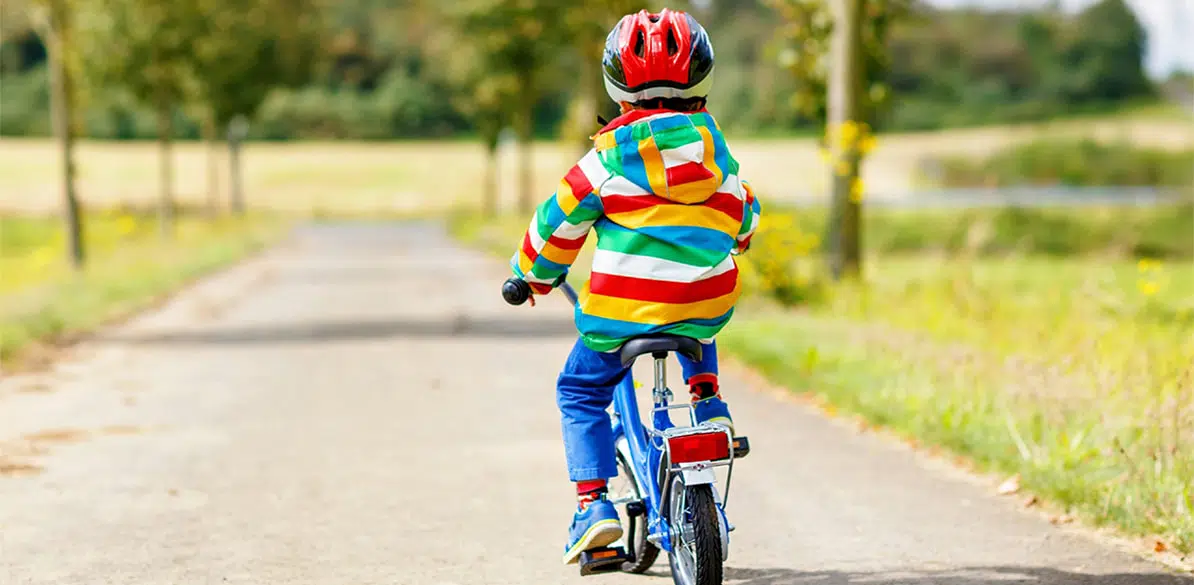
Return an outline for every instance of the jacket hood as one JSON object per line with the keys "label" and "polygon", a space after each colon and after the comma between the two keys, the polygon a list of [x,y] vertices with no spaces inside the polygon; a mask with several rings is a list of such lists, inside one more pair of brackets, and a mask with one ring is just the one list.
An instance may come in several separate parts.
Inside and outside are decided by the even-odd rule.
{"label": "jacket hood", "polygon": [[715,120],[704,110],[690,113],[667,110],[633,110],[611,121],[594,136],[595,147],[602,161],[610,171],[625,178],[639,187],[661,197],[678,203],[693,204],[706,201],[722,186],[726,178],[737,173],[736,164],[729,155],[724,138]]}

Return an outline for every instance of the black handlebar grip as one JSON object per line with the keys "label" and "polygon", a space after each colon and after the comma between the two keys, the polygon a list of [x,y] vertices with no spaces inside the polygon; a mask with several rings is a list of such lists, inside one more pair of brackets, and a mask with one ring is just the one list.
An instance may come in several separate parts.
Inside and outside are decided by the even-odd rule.
{"label": "black handlebar grip", "polygon": [[521,305],[529,299],[532,291],[528,283],[521,279],[517,278],[510,278],[503,283],[502,290],[502,297],[509,305]]}

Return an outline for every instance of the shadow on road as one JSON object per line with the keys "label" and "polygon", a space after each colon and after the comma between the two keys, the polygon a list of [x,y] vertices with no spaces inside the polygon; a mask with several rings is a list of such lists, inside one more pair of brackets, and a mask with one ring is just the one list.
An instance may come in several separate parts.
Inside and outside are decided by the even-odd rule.
{"label": "shadow on road", "polygon": [[572,319],[479,319],[457,316],[456,318],[426,319],[381,320],[286,324],[249,327],[225,327],[206,329],[141,333],[126,333],[116,332],[99,336],[101,341],[138,345],[158,345],[167,344],[190,345],[214,344],[219,345],[305,343],[313,343],[394,338],[446,339],[451,338],[575,338],[578,334]]}
{"label": "shadow on road", "polygon": [[945,571],[894,571],[874,572],[800,571],[788,569],[755,569],[726,567],[725,572],[726,585],[857,585],[861,584],[880,585],[1001,585],[1023,583],[1042,585],[1193,585],[1194,579],[1175,575],[1159,574],[1109,574],[1097,575],[1077,573],[1046,568],[1004,567],[982,567]]}

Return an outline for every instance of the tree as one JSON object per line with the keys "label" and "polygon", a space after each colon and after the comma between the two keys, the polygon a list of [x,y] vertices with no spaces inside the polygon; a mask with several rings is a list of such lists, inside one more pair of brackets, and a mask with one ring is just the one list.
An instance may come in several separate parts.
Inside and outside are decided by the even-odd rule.
{"label": "tree", "polygon": [[860,177],[861,165],[873,144],[871,125],[877,112],[887,101],[888,93],[883,74],[888,65],[887,46],[888,26],[893,17],[907,11],[909,0],[770,0],[770,4],[784,20],[779,35],[787,50],[781,53],[781,63],[800,84],[793,100],[794,105],[813,117],[828,116],[825,137],[832,177],[831,209],[826,238],[830,271],[836,279],[861,273],[861,215],[863,187]]}
{"label": "tree", "polygon": [[467,117],[479,135],[486,153],[486,168],[480,205],[483,215],[495,216],[499,207],[498,186],[498,162],[497,158],[500,133],[511,121],[511,112],[515,109],[519,95],[516,78],[509,72],[494,72],[487,67],[488,63],[478,45],[462,42],[456,31],[446,27],[430,44],[433,55],[445,65],[444,70],[450,88],[452,105]]}
{"label": "tree", "polygon": [[172,143],[176,110],[195,91],[190,56],[203,26],[196,0],[89,0],[94,10],[88,12],[87,24],[89,45],[82,51],[87,60],[86,67],[92,84],[97,87],[116,86],[126,88],[139,100],[153,108],[157,116],[160,151],[160,191],[158,209],[161,236],[165,239],[171,237],[174,215]]}
{"label": "tree", "polygon": [[1153,90],[1144,70],[1143,59],[1147,44],[1146,32],[1125,0],[1100,0],[1080,13],[1072,24],[1069,44],[1062,52],[1062,60],[1069,73],[1066,78],[1072,82],[1066,88],[1067,98],[1073,101],[1111,101],[1151,94]]}
{"label": "tree", "polygon": [[568,140],[575,143],[582,154],[592,147],[591,135],[596,119],[604,104],[610,103],[604,88],[601,61],[606,38],[609,31],[622,16],[642,8],[642,2],[637,0],[595,0],[578,4],[565,13],[565,22],[573,48],[579,60],[575,91],[565,126]]}
{"label": "tree", "polygon": [[[320,31],[313,0],[199,0],[196,13],[198,28],[189,64],[194,80],[194,100],[202,114],[204,134],[209,146],[209,176],[213,172],[215,143],[237,115],[252,119],[271,90],[280,87],[299,87],[310,80],[318,55]],[[231,208],[236,214],[244,211],[239,160],[232,160],[230,182]],[[236,157],[238,151],[230,146],[230,157]]]}
{"label": "tree", "polygon": [[52,116],[54,131],[58,141],[60,154],[64,228],[67,235],[69,260],[72,267],[79,271],[85,264],[84,234],[79,203],[75,187],[74,141],[77,123],[75,114],[77,95],[74,85],[75,72],[77,68],[77,55],[73,49],[71,16],[74,8],[68,5],[68,0],[48,0],[42,5],[30,8],[37,10],[43,22],[43,35],[50,59]]}
{"label": "tree", "polygon": [[460,26],[461,37],[474,44],[484,58],[482,66],[493,75],[512,75],[517,95],[510,113],[519,141],[519,181],[518,210],[529,213],[533,202],[531,153],[534,125],[534,108],[543,91],[543,73],[566,41],[563,16],[571,8],[553,0],[474,0],[454,4],[454,16]]}

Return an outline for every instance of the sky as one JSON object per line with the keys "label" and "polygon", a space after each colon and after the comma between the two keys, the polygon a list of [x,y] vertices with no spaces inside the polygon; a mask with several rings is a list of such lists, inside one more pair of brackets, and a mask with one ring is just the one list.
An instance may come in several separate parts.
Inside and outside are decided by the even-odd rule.
{"label": "sky", "polygon": [[[1152,77],[1165,77],[1174,70],[1194,71],[1194,0],[1127,0],[1128,4],[1133,8],[1148,34],[1148,48],[1146,56],[1146,68]],[[926,0],[930,4],[943,7],[972,6],[992,8],[1044,6],[1049,0]],[[1096,0],[1061,0],[1061,5],[1067,10],[1078,11]]]}

